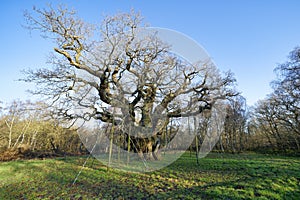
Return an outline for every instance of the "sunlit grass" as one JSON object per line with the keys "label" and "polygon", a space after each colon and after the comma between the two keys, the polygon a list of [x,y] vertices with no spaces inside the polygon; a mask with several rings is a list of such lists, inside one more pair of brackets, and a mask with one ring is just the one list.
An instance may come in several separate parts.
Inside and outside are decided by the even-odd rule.
{"label": "sunlit grass", "polygon": [[[0,199],[34,199],[38,198],[49,199],[88,199],[92,198],[107,199],[300,199],[300,158],[294,157],[272,156],[256,154],[241,154],[237,155],[212,153],[205,158],[200,160],[199,166],[196,163],[195,155],[190,156],[188,152],[178,160],[169,166],[158,171],[145,173],[130,173],[113,169],[109,169],[98,161],[94,159],[90,158],[83,169],[82,166],[87,157],[73,157],[39,160],[13,161],[0,163]],[[82,171],[75,184],[71,185],[81,169]]]}

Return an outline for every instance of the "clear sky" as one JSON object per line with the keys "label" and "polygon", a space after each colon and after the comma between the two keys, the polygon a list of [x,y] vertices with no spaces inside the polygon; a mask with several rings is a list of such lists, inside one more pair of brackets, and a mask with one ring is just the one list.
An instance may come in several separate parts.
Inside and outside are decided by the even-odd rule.
{"label": "clear sky", "polygon": [[38,32],[31,33],[22,27],[25,22],[23,16],[23,10],[31,10],[34,5],[42,9],[50,2],[53,6],[62,3],[77,10],[80,16],[90,22],[100,22],[104,14],[114,14],[118,12],[127,12],[132,8],[140,12],[151,26],[173,29],[191,37],[204,47],[221,71],[231,70],[236,76],[238,83],[238,88],[247,99],[248,104],[252,105],[271,91],[269,84],[275,77],[273,70],[277,64],[286,61],[288,53],[296,46],[300,44],[300,1],[296,0],[222,0],[196,0],[192,1],[186,0],[157,0],[145,1],[113,0],[109,1],[99,0],[86,0],[52,1],[30,0],[23,1],[15,0],[1,1],[0,8],[0,71],[1,75],[0,82],[0,101],[9,102],[15,99],[25,100],[32,98],[25,90],[33,86],[15,80],[22,78],[21,69],[44,67],[48,54],[53,50],[53,45],[39,36]]}

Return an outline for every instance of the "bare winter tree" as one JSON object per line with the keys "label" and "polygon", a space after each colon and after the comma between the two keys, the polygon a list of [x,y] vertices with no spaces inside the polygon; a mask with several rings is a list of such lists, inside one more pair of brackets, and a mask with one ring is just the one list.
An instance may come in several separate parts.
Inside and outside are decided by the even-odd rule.
{"label": "bare winter tree", "polygon": [[298,151],[300,151],[300,47],[297,47],[290,52],[288,59],[288,61],[282,64],[278,65],[275,70],[277,73],[277,79],[273,83],[274,93],[269,97],[276,103],[277,107],[280,112],[277,112],[277,117],[285,128],[285,132],[289,133],[290,137],[289,138],[290,143],[289,146],[291,146]]}
{"label": "bare winter tree", "polygon": [[256,115],[255,118],[258,123],[259,130],[265,135],[269,144],[274,150],[300,152],[300,48],[296,47],[293,51],[291,51],[287,62],[279,65],[274,69],[277,74],[277,79],[272,82],[272,85],[274,90],[265,100],[258,102],[255,111]]}
{"label": "bare winter tree", "polygon": [[[233,153],[237,152],[241,152],[243,151],[246,138],[247,114],[246,100],[243,96],[239,95],[230,100],[227,106],[226,111],[227,113],[224,125],[224,145],[225,149]],[[222,138],[220,142],[223,140]]]}
{"label": "bare winter tree", "polygon": [[[130,137],[136,151],[141,154],[148,152],[149,158],[156,158],[154,154],[158,147],[157,142],[171,119],[196,115],[207,109],[211,108],[218,99],[223,99],[236,94],[231,86],[235,81],[231,73],[226,73],[223,77],[211,61],[200,61],[196,63],[189,63],[180,57],[173,54],[170,50],[170,46],[161,41],[155,34],[146,35],[139,33],[145,26],[140,15],[133,12],[106,17],[99,26],[89,24],[78,18],[75,12],[64,8],[50,9],[34,9],[34,13],[24,15],[28,21],[28,28],[40,31],[47,38],[52,39],[56,42],[55,52],[51,58],[52,69],[27,70],[25,81],[36,83],[38,87],[33,93],[48,97],[56,107],[55,111],[57,115],[70,120],[99,120],[117,127],[126,137]],[[131,135],[126,131],[130,125]]]}

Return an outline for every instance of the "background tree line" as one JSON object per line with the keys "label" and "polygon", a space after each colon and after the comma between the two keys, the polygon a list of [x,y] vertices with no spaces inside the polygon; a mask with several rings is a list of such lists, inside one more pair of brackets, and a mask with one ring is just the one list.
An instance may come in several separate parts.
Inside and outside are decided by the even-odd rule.
{"label": "background tree line", "polygon": [[300,77],[300,48],[297,47],[291,51],[286,62],[277,66],[274,70],[278,78],[271,83],[274,91],[263,100],[258,102],[253,111],[252,127],[254,126],[253,132],[260,136],[264,140],[257,143],[257,148],[267,147],[273,151],[294,152],[300,152]]}
{"label": "background tree line", "polygon": [[[66,153],[69,154],[77,154],[85,152],[85,148],[82,144],[75,128],[68,128],[64,123],[54,118],[47,106],[41,102],[37,102],[33,103],[29,101],[25,102],[19,101],[14,101],[9,104],[1,106],[0,115],[0,152],[2,153],[6,151],[17,151],[17,153],[28,153],[28,156],[46,156],[46,154],[51,154],[62,155]],[[36,155],[31,155],[34,151]]]}
{"label": "background tree line", "polygon": [[[242,96],[238,96],[231,98],[225,108],[227,113],[226,119],[224,125],[224,129],[220,136],[219,143],[215,146],[215,150],[235,153],[245,151],[255,151],[273,153],[294,153],[299,154],[300,150],[300,48],[296,46],[290,53],[286,62],[278,65],[274,71],[277,76],[275,80],[270,83],[274,91],[264,99],[257,102],[255,106],[249,107],[246,105],[246,101]],[[201,139],[205,134],[205,129],[199,132]],[[204,120],[202,126],[209,121],[208,120]]]}

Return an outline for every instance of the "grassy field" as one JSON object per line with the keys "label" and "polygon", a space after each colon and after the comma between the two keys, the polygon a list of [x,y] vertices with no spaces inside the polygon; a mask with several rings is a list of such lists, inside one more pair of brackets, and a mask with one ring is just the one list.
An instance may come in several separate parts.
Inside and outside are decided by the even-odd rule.
{"label": "grassy field", "polygon": [[197,166],[194,156],[190,157],[189,153],[185,153],[181,158],[171,165],[166,168],[155,172],[142,174],[134,173],[128,173],[112,169],[107,171],[105,166],[96,160],[90,158],[83,169],[75,184],[72,184],[76,176],[81,169],[86,158],[71,157],[41,160],[23,160],[0,163],[0,199],[120,199],[300,199],[300,158],[254,154],[242,154],[236,155],[212,153],[205,158],[200,160],[200,164]]}

